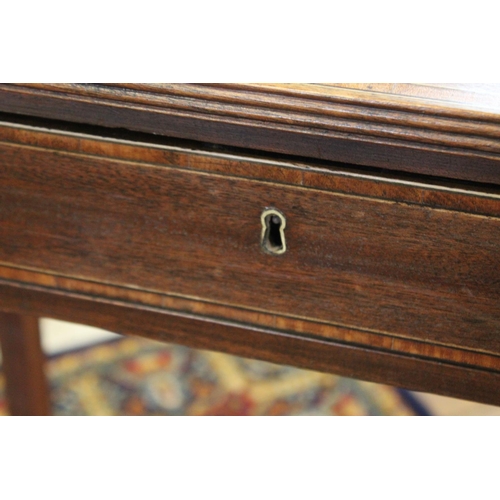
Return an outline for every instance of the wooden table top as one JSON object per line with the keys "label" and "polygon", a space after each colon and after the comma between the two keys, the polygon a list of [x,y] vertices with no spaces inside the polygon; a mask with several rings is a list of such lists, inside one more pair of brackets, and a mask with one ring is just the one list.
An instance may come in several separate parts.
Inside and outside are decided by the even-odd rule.
{"label": "wooden table top", "polygon": [[500,84],[462,83],[330,83],[326,84],[307,84],[303,85],[295,84],[283,84],[271,85],[274,87],[295,89],[327,96],[349,96],[362,102],[372,102],[387,106],[391,103],[395,106],[418,109],[445,112],[466,115],[480,119],[486,114],[498,122],[500,118]]}
{"label": "wooden table top", "polygon": [[226,146],[298,156],[312,159],[346,163],[361,166],[494,184],[500,184],[500,84],[372,84],[357,84],[28,84],[0,85],[0,111],[88,125],[111,127],[175,138],[207,142]]}

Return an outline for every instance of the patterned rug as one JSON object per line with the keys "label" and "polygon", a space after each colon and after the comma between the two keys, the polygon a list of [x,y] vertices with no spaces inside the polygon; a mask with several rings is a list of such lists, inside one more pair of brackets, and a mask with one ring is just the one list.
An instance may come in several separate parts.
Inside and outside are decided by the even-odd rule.
{"label": "patterned rug", "polygon": [[[51,358],[48,363],[54,414],[59,415],[426,415],[426,410],[408,392],[381,385],[206,351],[195,350],[180,346],[163,344],[143,339],[129,337]],[[0,375],[0,416],[7,413],[4,395],[4,379]]]}

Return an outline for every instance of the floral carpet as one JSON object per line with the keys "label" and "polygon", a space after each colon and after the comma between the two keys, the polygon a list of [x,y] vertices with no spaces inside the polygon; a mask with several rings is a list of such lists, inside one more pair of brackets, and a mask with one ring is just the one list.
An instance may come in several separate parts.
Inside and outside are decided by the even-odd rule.
{"label": "floral carpet", "polygon": [[[407,392],[386,386],[211,352],[190,349],[182,346],[163,344],[139,338],[129,337],[50,358],[47,367],[50,382],[54,415],[426,415],[426,410]],[[0,376],[0,415],[8,412],[4,396],[4,379]]]}

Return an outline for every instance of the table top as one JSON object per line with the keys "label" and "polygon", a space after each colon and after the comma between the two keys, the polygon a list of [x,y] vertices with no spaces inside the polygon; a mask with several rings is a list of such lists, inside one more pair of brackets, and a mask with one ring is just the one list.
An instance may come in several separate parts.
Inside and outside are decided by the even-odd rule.
{"label": "table top", "polygon": [[0,85],[0,111],[88,125],[117,128],[169,137],[207,142],[221,145],[383,169],[402,171],[415,174],[494,184],[500,184],[500,84],[250,84],[28,84]]}
{"label": "table top", "polygon": [[484,119],[486,115],[498,123],[500,116],[500,84],[462,83],[329,83],[327,84],[282,84],[262,85],[262,87],[269,87],[287,89],[324,96],[339,96],[358,100],[366,103],[371,102],[387,106],[391,105],[405,109],[420,109],[424,111],[437,112],[466,116],[473,118]]}

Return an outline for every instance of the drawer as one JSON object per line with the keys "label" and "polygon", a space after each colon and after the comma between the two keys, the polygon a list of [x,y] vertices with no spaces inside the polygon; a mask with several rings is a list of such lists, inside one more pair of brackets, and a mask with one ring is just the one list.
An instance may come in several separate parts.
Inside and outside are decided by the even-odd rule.
{"label": "drawer", "polygon": [[497,192],[410,181],[303,164],[99,138],[3,125],[0,129],[0,260],[5,278],[17,269],[27,281],[41,275],[54,277],[53,286],[83,287],[87,283],[115,289],[114,293],[141,292],[141,300],[162,296],[162,305],[247,322],[303,331],[304,336],[329,337],[343,335],[343,340],[413,353],[417,348],[427,356],[462,360],[487,367],[499,367],[500,341],[500,197]]}

